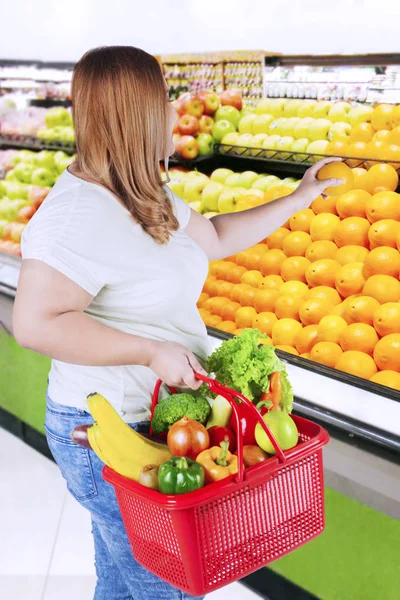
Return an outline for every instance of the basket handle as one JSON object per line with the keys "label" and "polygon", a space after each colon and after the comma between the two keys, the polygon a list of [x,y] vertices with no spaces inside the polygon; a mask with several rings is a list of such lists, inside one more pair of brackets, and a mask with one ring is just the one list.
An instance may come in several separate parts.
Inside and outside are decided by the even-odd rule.
{"label": "basket handle", "polygon": [[[246,405],[256,418],[266,433],[274,448],[280,462],[286,462],[286,457],[277,442],[274,436],[265,422],[261,414],[251,401],[237,391],[224,386],[217,381],[213,379],[196,372],[194,372],[195,378],[206,383],[212,392],[222,396],[231,403],[235,416],[237,429],[238,472],[236,479],[237,482],[242,482],[244,477],[243,458],[243,442],[237,406],[236,398]],[[154,411],[158,401],[158,396],[162,381],[158,380],[155,387],[152,399],[151,420],[154,415]],[[175,389],[171,387],[171,392],[176,393]],[[151,427],[149,432],[152,433]]]}

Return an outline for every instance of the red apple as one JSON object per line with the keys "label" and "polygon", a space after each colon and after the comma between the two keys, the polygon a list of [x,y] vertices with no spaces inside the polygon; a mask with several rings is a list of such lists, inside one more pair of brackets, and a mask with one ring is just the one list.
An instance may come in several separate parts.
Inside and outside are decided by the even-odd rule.
{"label": "red apple", "polygon": [[179,96],[177,100],[174,101],[173,105],[177,112],[181,115],[185,113],[184,106],[184,105],[186,101],[191,99],[192,97],[190,93],[189,92],[185,92]]}
{"label": "red apple", "polygon": [[37,210],[47,196],[50,190],[50,188],[43,187],[39,186],[31,186],[28,192],[28,200]]}
{"label": "red apple", "polygon": [[220,105],[220,100],[218,96],[215,92],[205,90],[201,92],[198,96],[204,104],[204,114],[209,115],[214,114]]}
{"label": "red apple", "polygon": [[188,114],[198,118],[204,113],[204,104],[199,97],[191,97],[185,101],[183,105],[185,114]]}
{"label": "red apple", "polygon": [[178,141],[176,145],[176,150],[183,158],[191,160],[197,157],[199,150],[198,144],[196,140],[193,136],[182,136]]}
{"label": "red apple", "polygon": [[18,222],[23,223],[27,223],[32,217],[35,213],[37,209],[33,204],[30,205],[22,207],[18,213],[17,218]]}
{"label": "red apple", "polygon": [[221,105],[227,105],[232,106],[240,110],[241,110],[243,106],[243,102],[242,97],[240,93],[233,90],[224,90],[220,95]]}
{"label": "red apple", "polygon": [[178,130],[181,135],[188,136],[195,136],[200,131],[200,127],[199,122],[197,118],[189,114],[185,114],[179,118],[178,123]]}
{"label": "red apple", "polygon": [[202,116],[201,116],[199,120],[200,132],[203,133],[207,133],[211,134],[213,125],[214,125],[214,118],[213,120],[210,116],[204,115]]}
{"label": "red apple", "polygon": [[175,123],[175,124],[173,128],[172,133],[175,134],[179,133],[179,128],[178,124],[179,118]]}

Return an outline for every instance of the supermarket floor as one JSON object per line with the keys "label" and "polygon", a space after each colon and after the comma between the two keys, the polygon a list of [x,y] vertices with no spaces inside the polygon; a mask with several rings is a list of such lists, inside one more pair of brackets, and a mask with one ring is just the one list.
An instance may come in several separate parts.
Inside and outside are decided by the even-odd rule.
{"label": "supermarket floor", "polygon": [[[55,464],[23,443],[17,438],[0,428],[0,519],[0,599],[8,600],[92,600],[95,581],[93,562],[93,548],[88,514],[74,500],[66,490],[63,480]],[[206,597],[210,600],[220,600],[227,597],[231,600],[254,600],[261,598],[238,583]]]}

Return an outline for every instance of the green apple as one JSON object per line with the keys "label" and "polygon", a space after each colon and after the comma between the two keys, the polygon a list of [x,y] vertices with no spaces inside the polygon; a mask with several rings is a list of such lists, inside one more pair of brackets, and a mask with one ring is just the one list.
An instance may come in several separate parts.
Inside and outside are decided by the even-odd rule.
{"label": "green apple", "polygon": [[[238,147],[243,148],[251,148],[253,144],[253,137],[255,137],[251,134],[246,134],[241,134],[238,138],[236,144]],[[251,155],[250,151],[243,151],[245,152],[240,152],[242,156]]]}
{"label": "green apple", "polygon": [[263,144],[268,137],[270,137],[266,134],[264,133],[260,133],[255,135],[254,134],[252,141],[252,147],[255,149],[250,152],[252,156],[256,156],[260,154],[260,149],[264,148],[263,147]]}
{"label": "green apple", "polygon": [[45,187],[52,187],[55,182],[55,177],[50,169],[42,168],[36,168],[32,173],[31,183],[34,185]]}
{"label": "green apple", "polygon": [[184,199],[187,203],[192,202],[197,202],[202,201],[202,193],[204,189],[208,183],[208,179],[199,178],[190,178],[185,182],[184,189]]}
{"label": "green apple", "polygon": [[246,171],[240,174],[239,175],[239,181],[238,185],[247,189],[250,189],[255,182],[258,178],[258,174],[256,172],[252,171]]}
{"label": "green apple", "polygon": [[237,130],[239,122],[241,118],[240,112],[234,106],[222,106],[217,110],[215,114],[215,118],[216,122],[223,120],[227,120],[234,126],[235,130]]}
{"label": "green apple", "polygon": [[250,133],[253,133],[254,135],[261,134],[268,134],[270,125],[274,119],[272,115],[264,114],[255,117],[252,123],[252,129]]}
{"label": "green apple", "polygon": [[330,119],[333,123],[340,122],[348,122],[348,114],[351,109],[351,105],[346,102],[335,102],[330,109],[327,118]]}
{"label": "green apple", "polygon": [[66,127],[72,125],[72,120],[71,116],[69,112],[66,108],[62,107],[54,107],[47,110],[45,114],[45,122],[47,128],[53,128],[57,126],[61,126]]}
{"label": "green apple", "polygon": [[301,118],[294,126],[293,131],[293,135],[296,139],[305,138],[309,135],[308,134],[309,126],[315,121],[312,117],[309,117],[305,118]]}
{"label": "green apple", "polygon": [[258,103],[255,109],[255,111],[257,115],[270,114],[271,100],[266,98],[262,98]]}
{"label": "green apple", "polygon": [[230,187],[238,186],[241,184],[239,183],[240,177],[240,173],[233,173],[232,175],[228,176],[226,180],[225,181],[225,185],[229,186]]}
{"label": "green apple", "polygon": [[29,150],[20,150],[14,157],[12,161],[13,165],[16,165],[22,162],[26,163],[33,162],[37,153]]}
{"label": "green apple", "polygon": [[8,221],[4,219],[0,219],[0,239],[2,239],[5,226],[8,224]]}
{"label": "green apple", "polygon": [[314,109],[317,103],[316,101],[310,100],[303,100],[300,105],[298,109],[297,116],[301,118],[303,118],[312,117]]}
{"label": "green apple", "polygon": [[239,121],[238,130],[240,134],[248,133],[252,134],[252,126],[253,122],[257,119],[257,115],[253,113],[250,113],[245,116]]}
{"label": "green apple", "polygon": [[307,149],[307,154],[311,154],[320,155],[316,157],[311,159],[312,162],[317,162],[325,153],[327,147],[329,143],[327,140],[318,140],[310,143]]}
{"label": "green apple", "polygon": [[[221,143],[222,140],[226,134],[237,131],[235,127],[229,120],[223,119],[225,120],[220,120],[215,122],[212,128],[212,135],[217,143]],[[228,108],[230,107],[225,107]]]}
{"label": "green apple", "polygon": [[227,134],[222,138],[222,144],[227,145],[233,146],[237,145],[237,140],[239,136],[240,135],[236,132],[232,132]]}
{"label": "green apple", "polygon": [[[307,138],[299,138],[294,141],[291,147],[291,151],[300,153],[302,152],[306,152],[308,147],[311,141]],[[294,157],[296,161],[297,160],[304,161],[307,157],[307,156],[303,154],[299,154],[298,156]]]}
{"label": "green apple", "polygon": [[284,111],[283,109],[284,116],[289,118],[292,117],[297,117],[298,115],[298,110],[300,107],[302,103],[302,101],[297,99],[289,99],[284,106]]}
{"label": "green apple", "polygon": [[331,121],[327,119],[320,118],[311,123],[308,129],[308,137],[311,141],[322,140],[327,140],[328,138],[329,131],[332,125]]}
{"label": "green apple", "polygon": [[204,213],[203,212],[203,216],[209,219],[221,213],[218,212],[213,211]]}
{"label": "green apple", "polygon": [[276,145],[281,138],[279,135],[271,135],[264,141],[263,145],[263,149],[266,150],[265,154],[267,157],[271,157],[275,155],[276,153],[275,151]]}
{"label": "green apple", "polygon": [[199,156],[207,156],[213,154],[214,143],[214,139],[212,135],[207,133],[200,133],[196,138],[198,143],[199,149]]}
{"label": "green apple", "polygon": [[183,172],[183,177],[189,180],[191,180],[196,179],[197,181],[204,180],[207,182],[209,181],[209,177],[206,175],[196,170],[195,170],[184,173]]}
{"label": "green apple", "polygon": [[294,137],[294,127],[295,127],[297,123],[301,121],[301,119],[297,117],[292,117],[286,119],[281,128],[281,133],[283,136],[287,136]]}
{"label": "green apple", "polygon": [[18,199],[28,199],[28,194],[29,188],[14,181],[4,181],[3,184],[6,188],[6,195],[9,200]]}
{"label": "green apple", "polygon": [[0,180],[0,199],[3,198],[6,194],[6,187]]}
{"label": "green apple", "polygon": [[[297,427],[290,415],[282,411],[270,411],[262,417],[282,450],[287,450],[297,445],[299,438]],[[255,429],[255,436],[258,446],[263,450],[269,454],[276,454],[276,451],[268,436],[260,424],[258,422]]]}
{"label": "green apple", "polygon": [[317,119],[327,118],[329,111],[332,106],[332,102],[326,101],[319,101],[315,106],[313,112],[313,117]]}
{"label": "green apple", "polygon": [[287,152],[281,152],[284,151],[290,151],[294,142],[295,141],[293,137],[289,136],[285,136],[285,137],[280,138],[276,145],[276,150],[280,152],[280,157],[284,159],[288,157],[289,153]]}
{"label": "green apple", "polygon": [[179,180],[175,179],[177,180],[172,180],[167,184],[173,193],[182,198],[184,197],[184,190],[185,180]]}
{"label": "green apple", "polygon": [[279,119],[274,119],[271,123],[268,131],[270,135],[282,135],[282,128],[285,124],[287,119],[283,118],[277,118]]}
{"label": "green apple", "polygon": [[199,213],[202,214],[203,210],[203,205],[202,201],[195,201],[193,202],[189,202],[188,205],[190,208]]}
{"label": "green apple", "polygon": [[42,167],[48,169],[54,169],[55,167],[54,152],[45,150],[44,150],[37,153],[34,160],[35,164],[39,167]]}
{"label": "green apple", "polygon": [[210,177],[211,181],[215,181],[224,184],[228,176],[233,174],[233,171],[229,169],[225,168],[219,168],[215,170],[214,170]]}
{"label": "green apple", "polygon": [[256,110],[252,107],[247,105],[244,105],[240,111],[240,114],[241,118],[249,114],[255,114]]}
{"label": "green apple", "polygon": [[259,191],[265,192],[270,186],[274,181],[279,181],[279,178],[275,176],[264,176],[260,178],[253,184],[252,188],[252,192],[256,190],[261,190]]}
{"label": "green apple", "polygon": [[275,118],[284,116],[283,115],[284,107],[286,103],[286,99],[279,98],[277,99],[270,99],[269,104],[269,111],[267,111],[275,117]]}
{"label": "green apple", "polygon": [[216,211],[218,208],[218,199],[223,190],[225,189],[223,184],[216,181],[212,181],[207,184],[202,193],[202,199],[205,211]]}
{"label": "green apple", "polygon": [[343,122],[336,122],[329,128],[328,139],[330,141],[337,141],[348,142],[352,131],[352,127],[349,123]]}
{"label": "green apple", "polygon": [[69,166],[73,162],[73,158],[69,156],[67,156],[64,158],[55,159],[55,170],[58,175],[61,175]]}
{"label": "green apple", "polygon": [[223,191],[219,197],[218,202],[218,211],[223,214],[228,213],[235,212],[236,207],[239,199],[243,194],[234,189],[229,189]]}
{"label": "green apple", "polygon": [[348,114],[348,120],[353,127],[359,124],[366,122],[370,122],[374,109],[372,106],[362,105],[358,105],[350,110]]}
{"label": "green apple", "polygon": [[13,175],[14,173],[15,180],[21,183],[27,184],[31,183],[33,171],[34,171],[34,167],[33,163],[20,162],[13,170]]}

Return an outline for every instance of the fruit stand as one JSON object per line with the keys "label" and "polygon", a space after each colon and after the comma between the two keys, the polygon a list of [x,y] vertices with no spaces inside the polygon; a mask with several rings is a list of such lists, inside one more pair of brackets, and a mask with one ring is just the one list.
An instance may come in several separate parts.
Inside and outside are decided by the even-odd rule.
{"label": "fruit stand", "polygon": [[[285,364],[295,392],[294,412],[318,422],[330,431],[332,440],[325,450],[327,529],[320,538],[245,579],[246,584],[271,598],[371,599],[376,597],[397,598],[399,514],[400,401],[399,230],[398,173],[400,169],[400,112],[389,85],[396,85],[398,57],[358,57],[355,87],[351,79],[326,81],[325,66],[317,57],[263,57],[263,98],[246,108],[231,89],[226,96],[216,85],[217,96],[204,94],[176,99],[179,116],[176,144],[180,151],[170,163],[170,188],[193,208],[211,219],[214,214],[245,210],[277,199],[294,192],[304,171],[322,155],[341,155],[351,169],[352,185],[343,195],[315,199],[310,208],[301,212],[253,248],[212,264],[198,306],[214,348],[246,327],[255,327],[267,335]],[[33,124],[29,136],[15,130],[2,135],[0,164],[5,178],[0,184],[0,423],[48,455],[43,429],[46,377],[50,363],[46,358],[18,347],[12,335],[12,310],[20,265],[19,241],[24,227],[72,158],[74,148],[68,109],[57,104]],[[329,69],[340,72],[341,63],[332,57]],[[374,77],[367,79],[363,67],[374,68]],[[175,76],[173,56],[165,64]],[[390,65],[377,78],[380,64]],[[198,69],[193,67],[189,77],[197,78]],[[191,57],[191,66],[200,63]],[[303,88],[298,85],[300,71]]]}

